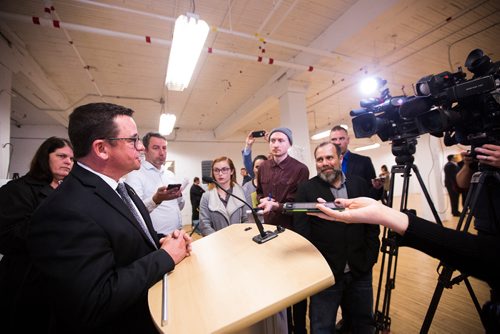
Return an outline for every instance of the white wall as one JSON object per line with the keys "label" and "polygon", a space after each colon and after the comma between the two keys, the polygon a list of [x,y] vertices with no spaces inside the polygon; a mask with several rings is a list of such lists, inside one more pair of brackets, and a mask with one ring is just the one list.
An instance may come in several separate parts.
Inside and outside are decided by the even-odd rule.
{"label": "white wall", "polygon": [[[178,177],[189,179],[190,183],[183,192],[186,202],[183,212],[183,224],[191,224],[191,206],[189,198],[189,189],[195,176],[201,177],[201,160],[211,160],[223,155],[227,156],[233,160],[237,171],[237,180],[241,183],[241,177],[239,171],[243,164],[241,156],[241,151],[244,145],[245,138],[242,138],[240,143],[236,141],[230,142],[194,142],[170,141],[168,145],[167,160],[175,160],[175,172]],[[11,167],[9,171],[9,177],[16,171],[21,176],[25,174],[29,169],[30,162],[34,154],[43,141],[50,136],[56,136],[67,138],[67,129],[61,126],[24,126],[20,128],[12,128],[12,141],[14,149],[11,161]],[[253,146],[253,154],[267,154],[268,150],[267,144],[263,142],[256,142]]]}
{"label": "white wall", "polygon": [[[241,138],[241,142],[236,141],[228,142],[209,142],[169,141],[167,160],[175,160],[175,169],[178,177],[187,178],[191,181],[196,176],[201,177],[201,160],[211,160],[222,155],[226,155],[232,159],[238,172],[242,166],[241,151],[245,138]],[[424,183],[431,196],[433,202],[442,219],[446,218],[444,215],[449,205],[446,192],[443,185],[442,170],[448,154],[457,153],[462,150],[457,147],[445,147],[440,140],[431,137],[427,134],[418,139],[417,151],[415,155],[415,163],[418,167]],[[12,141],[14,148],[9,174],[16,172],[23,176],[28,170],[31,159],[39,145],[47,138],[51,136],[67,137],[67,130],[61,126],[22,126],[24,127],[11,129]],[[390,169],[395,162],[390,143],[384,142],[379,149],[361,152],[363,155],[371,156],[377,175],[380,171],[380,166],[386,164]],[[431,220],[432,216],[427,204],[416,177],[412,176],[410,180],[409,193],[420,196],[423,209],[419,214]],[[191,218],[191,207],[189,199],[189,193],[190,183],[183,192],[186,202],[183,212],[183,224],[190,224]],[[254,154],[266,154],[268,150],[267,143],[257,141],[254,145]],[[402,194],[401,177],[397,176],[395,190],[395,197],[399,198]],[[310,170],[311,177],[316,174],[316,170]],[[311,146],[311,151],[315,149],[316,143]],[[407,207],[412,208],[411,201]],[[238,180],[242,181],[238,173]]]}

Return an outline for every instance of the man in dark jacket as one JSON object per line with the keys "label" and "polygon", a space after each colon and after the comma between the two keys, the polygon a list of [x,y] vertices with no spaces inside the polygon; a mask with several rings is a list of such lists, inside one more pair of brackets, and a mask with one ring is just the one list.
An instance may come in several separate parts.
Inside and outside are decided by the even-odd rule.
{"label": "man in dark jacket", "polygon": [[154,230],[147,209],[132,188],[120,181],[124,175],[140,167],[140,152],[144,150],[130,109],[107,103],[93,103],[76,108],[70,116],[68,130],[77,162],[70,174],[53,194],[43,202],[33,216],[28,236],[29,240],[28,249],[35,266],[43,273],[46,292],[50,297],[54,323],[50,333],[158,333],[149,311],[147,296],[148,289],[156,283],[189,253],[191,239],[181,230],[159,240]]}
{"label": "man in dark jacket", "polygon": [[[309,309],[311,329],[313,333],[333,333],[335,329],[337,310],[342,299],[346,302],[343,306],[349,314],[353,333],[374,333],[373,311],[372,268],[377,261],[379,245],[379,226],[360,224],[346,225],[340,222],[332,222],[313,216],[308,216],[304,214],[297,214],[294,218],[295,231],[301,234],[313,243],[326,259],[334,274],[336,281],[335,285],[311,297],[310,310]],[[368,185],[362,178],[353,175],[347,179],[341,169],[341,154],[340,147],[329,142],[324,142],[317,147],[314,153],[318,175],[299,186],[296,197],[296,202],[316,202],[318,198],[322,198],[328,202],[332,202],[337,198],[349,198],[368,195]]]}
{"label": "man in dark jacket", "polygon": [[193,182],[193,184],[190,189],[190,200],[192,208],[192,225],[193,231],[198,226],[199,220],[199,209],[201,198],[203,194],[205,191],[200,185],[200,181],[199,177],[194,177]]}
{"label": "man in dark jacket", "polygon": [[452,154],[447,156],[448,162],[444,165],[445,182],[445,186],[448,192],[451,206],[452,215],[457,217],[461,215],[458,207],[459,205],[459,198],[460,194],[456,179],[457,174],[460,169],[455,161],[455,155]]}

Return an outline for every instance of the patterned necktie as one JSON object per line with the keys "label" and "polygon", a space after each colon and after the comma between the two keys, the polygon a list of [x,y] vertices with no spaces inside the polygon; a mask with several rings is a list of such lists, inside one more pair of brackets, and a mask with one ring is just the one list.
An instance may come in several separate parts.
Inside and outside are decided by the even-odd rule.
{"label": "patterned necktie", "polygon": [[124,183],[118,183],[117,191],[120,195],[122,199],[143,230],[153,245],[154,245],[156,249],[157,247],[143,219],[140,215],[136,209],[134,204],[131,198],[128,193]]}

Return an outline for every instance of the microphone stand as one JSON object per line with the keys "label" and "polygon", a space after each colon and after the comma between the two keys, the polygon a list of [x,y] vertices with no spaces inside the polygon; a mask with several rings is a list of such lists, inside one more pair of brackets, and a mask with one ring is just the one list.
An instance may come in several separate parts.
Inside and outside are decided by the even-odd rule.
{"label": "microphone stand", "polygon": [[[244,200],[226,190],[217,182],[211,177],[205,177],[207,176],[203,177],[202,176],[202,180],[208,183],[214,183],[218,188],[222,190],[227,194],[235,198],[240,201],[248,207],[250,208],[253,217],[259,231],[259,235],[254,236],[252,239],[255,243],[261,244],[273,239],[278,236],[278,232],[269,231],[265,231],[263,226],[258,217],[256,210],[251,206]],[[282,232],[284,229],[278,228],[278,231]]]}

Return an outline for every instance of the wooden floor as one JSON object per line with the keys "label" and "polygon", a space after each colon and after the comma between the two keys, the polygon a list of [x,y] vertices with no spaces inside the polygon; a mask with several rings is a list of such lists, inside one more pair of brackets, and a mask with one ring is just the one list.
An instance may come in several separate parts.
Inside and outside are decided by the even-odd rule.
{"label": "wooden floor", "polygon": [[[391,333],[419,333],[437,283],[438,275],[436,271],[438,261],[418,251],[403,246],[399,251],[396,275],[395,289],[393,290],[390,305]],[[463,282],[450,289],[445,289],[437,308],[429,333],[484,333],[478,314],[475,309],[467,289]],[[487,284],[475,279],[469,278],[480,304],[483,305],[489,298],[489,289]],[[375,303],[381,264],[381,254],[378,263],[374,266],[373,285]],[[458,218],[453,218],[443,224],[448,227],[455,228]],[[195,233],[192,238],[197,239],[201,237]],[[191,227],[186,227],[186,231],[191,231]],[[379,308],[383,307],[381,299]],[[385,268],[384,270],[384,284],[385,280]]]}
{"label": "wooden floor", "polygon": [[[419,333],[437,283],[438,275],[436,271],[438,261],[418,251],[402,246],[399,250],[395,288],[392,292],[390,307],[390,316],[392,321],[391,333]],[[445,289],[441,298],[429,332],[434,333],[484,333],[479,317],[464,282],[454,286],[450,289]],[[473,278],[468,278],[481,306],[489,299],[489,288],[487,284]],[[379,260],[374,269],[374,295],[376,295],[381,264],[381,254]],[[448,227],[455,228],[458,218],[453,218],[443,224]]]}

